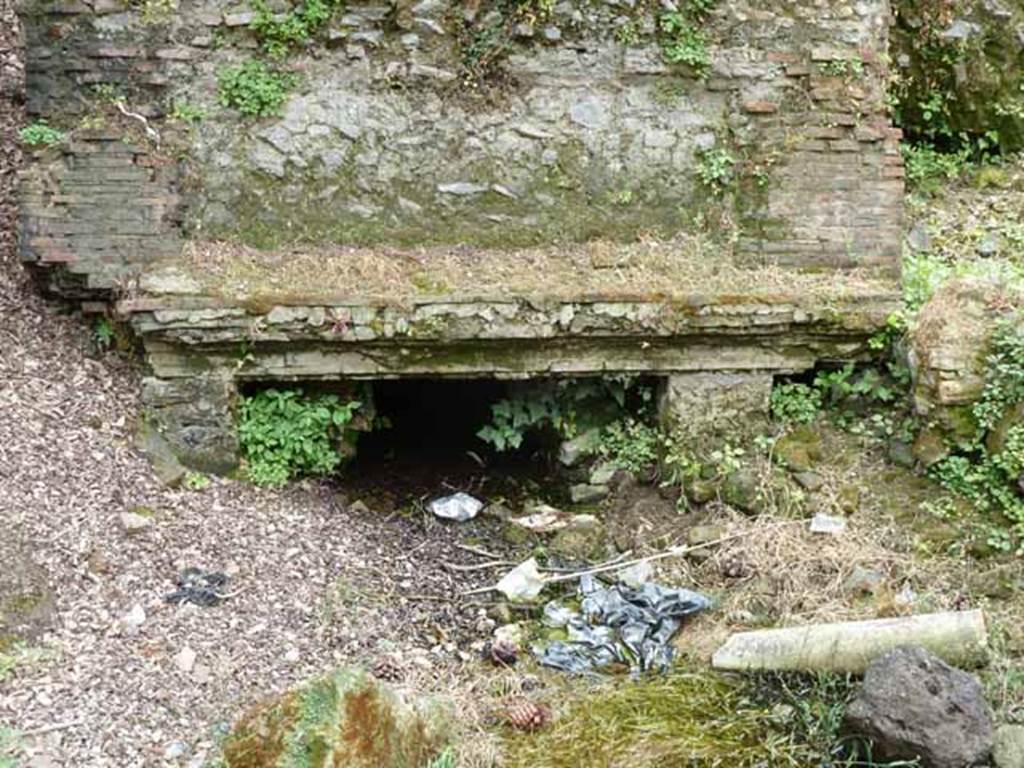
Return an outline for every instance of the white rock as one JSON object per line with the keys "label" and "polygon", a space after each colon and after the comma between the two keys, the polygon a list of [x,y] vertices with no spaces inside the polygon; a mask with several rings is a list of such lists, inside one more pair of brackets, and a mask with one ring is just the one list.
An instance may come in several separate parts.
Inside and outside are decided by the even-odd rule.
{"label": "white rock", "polygon": [[187,751],[187,746],[184,742],[177,740],[169,743],[165,749],[164,754],[164,759],[170,761],[176,760],[185,755]]}
{"label": "white rock", "polygon": [[193,670],[198,655],[186,644],[175,657],[175,663],[178,669],[185,673],[189,673]]}
{"label": "white rock", "polygon": [[124,628],[130,630],[138,630],[146,620],[146,614],[141,605],[135,604],[128,613],[124,615],[120,621]]}
{"label": "white rock", "polygon": [[142,531],[151,527],[153,523],[152,519],[134,512],[125,512],[120,514],[120,521],[123,528],[127,533],[137,533]]}
{"label": "white rock", "polygon": [[293,647],[288,650],[285,654],[284,658],[286,662],[293,664],[299,662],[301,655],[298,649]]}

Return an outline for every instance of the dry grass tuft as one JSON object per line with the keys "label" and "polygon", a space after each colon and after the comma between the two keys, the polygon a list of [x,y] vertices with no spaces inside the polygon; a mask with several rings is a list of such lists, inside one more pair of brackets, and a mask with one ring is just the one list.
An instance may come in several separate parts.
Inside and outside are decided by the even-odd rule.
{"label": "dry grass tuft", "polygon": [[698,236],[686,236],[667,242],[642,242],[622,245],[604,242],[504,251],[454,247],[402,249],[331,246],[268,252],[226,242],[192,242],[186,249],[186,262],[205,292],[225,299],[242,300],[273,296],[307,300],[371,299],[393,301],[419,297],[506,298],[511,295],[529,298],[570,299],[590,297],[636,299],[674,299],[718,293],[768,301],[893,295],[895,284],[866,272],[849,271],[838,280],[835,274],[811,274],[766,264],[755,268],[737,263],[727,249]]}

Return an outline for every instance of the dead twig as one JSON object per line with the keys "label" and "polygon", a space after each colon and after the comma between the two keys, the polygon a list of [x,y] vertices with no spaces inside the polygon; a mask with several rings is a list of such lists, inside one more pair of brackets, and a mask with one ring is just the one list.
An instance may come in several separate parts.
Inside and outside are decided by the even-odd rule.
{"label": "dead twig", "polygon": [[500,559],[500,556],[483,549],[463,544],[455,544],[454,546],[458,549],[480,556],[492,559]]}
{"label": "dead twig", "polygon": [[515,561],[500,560],[480,564],[466,565],[451,563],[443,560],[442,565],[449,570],[459,572],[465,572],[488,569],[489,568],[516,565]]}
{"label": "dead twig", "polygon": [[[712,547],[750,535],[752,531],[744,531],[711,541],[691,546],[676,546],[664,551],[648,556],[615,563],[607,563],[591,568],[571,573],[551,576],[544,579],[544,585],[566,582],[590,575],[595,575],[613,570],[618,570],[644,563],[652,562],[667,558],[682,556],[691,552]],[[485,593],[496,590],[496,584],[461,592],[465,596]],[[801,520],[794,520],[776,523],[772,528],[805,523]]]}

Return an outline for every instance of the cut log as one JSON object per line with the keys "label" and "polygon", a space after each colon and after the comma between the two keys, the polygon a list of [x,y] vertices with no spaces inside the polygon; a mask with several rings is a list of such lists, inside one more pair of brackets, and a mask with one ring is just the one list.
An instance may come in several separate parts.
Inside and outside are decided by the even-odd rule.
{"label": "cut log", "polygon": [[734,634],[713,656],[712,667],[724,670],[787,670],[862,673],[876,657],[899,646],[922,646],[952,665],[963,667],[983,665],[987,659],[987,635],[983,612],[975,610],[967,612],[951,612],[887,619],[812,625]]}

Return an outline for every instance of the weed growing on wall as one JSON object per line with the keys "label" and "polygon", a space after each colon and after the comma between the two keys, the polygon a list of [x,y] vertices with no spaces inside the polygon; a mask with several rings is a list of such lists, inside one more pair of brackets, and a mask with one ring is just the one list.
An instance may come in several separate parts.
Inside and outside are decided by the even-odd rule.
{"label": "weed growing on wall", "polygon": [[294,76],[274,71],[264,63],[254,59],[235,66],[226,67],[218,73],[218,100],[221,105],[238,109],[242,114],[253,117],[265,117],[278,114],[287,97],[288,92],[295,82]]}
{"label": "weed growing on wall", "polygon": [[48,125],[45,121],[39,120],[28,125],[21,129],[19,133],[19,138],[22,143],[30,147],[54,146],[62,142],[65,137],[61,131]]}
{"label": "weed growing on wall", "polygon": [[531,29],[549,19],[555,6],[552,0],[465,0],[456,33],[460,56],[463,84],[475,89],[485,82],[499,79],[501,75],[501,62],[513,44],[517,28],[526,27]]}
{"label": "weed growing on wall", "polygon": [[307,0],[299,7],[283,14],[276,13],[270,9],[265,0],[253,0],[252,6],[257,15],[250,24],[250,29],[256,36],[265,52],[270,56],[277,59],[284,58],[291,50],[309,45],[317,34],[323,30],[333,15],[343,4],[342,0]]}
{"label": "weed growing on wall", "polygon": [[685,0],[674,10],[667,10],[658,17],[658,38],[664,59],[669,63],[686,65],[697,75],[703,77],[708,73],[711,63],[707,37],[703,29],[703,24],[714,5],[716,0]]}
{"label": "weed growing on wall", "polygon": [[279,486],[300,475],[326,475],[336,470],[344,460],[339,447],[346,434],[346,428],[362,405],[359,401],[345,401],[333,394],[306,394],[298,390],[268,389],[242,399],[239,415],[239,442],[246,460],[248,477],[258,485]]}
{"label": "weed growing on wall", "polygon": [[697,175],[702,184],[710,190],[717,196],[723,195],[732,185],[734,178],[735,159],[725,148],[714,148],[700,153],[697,166]]}
{"label": "weed growing on wall", "polygon": [[183,101],[176,101],[173,106],[170,114],[171,118],[180,122],[194,125],[203,121],[206,116],[206,112],[202,107]]}

